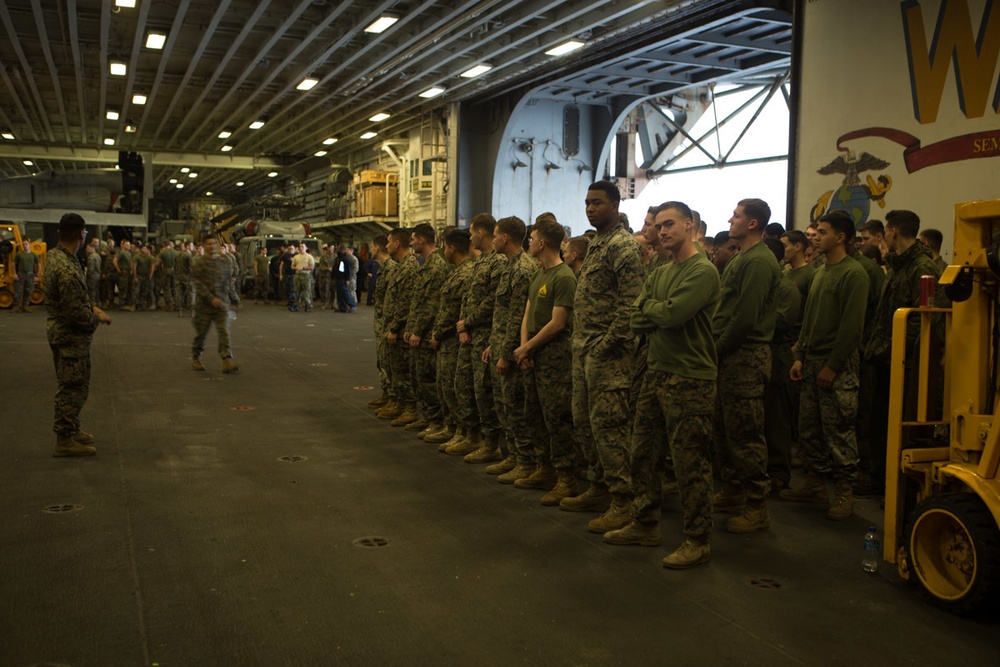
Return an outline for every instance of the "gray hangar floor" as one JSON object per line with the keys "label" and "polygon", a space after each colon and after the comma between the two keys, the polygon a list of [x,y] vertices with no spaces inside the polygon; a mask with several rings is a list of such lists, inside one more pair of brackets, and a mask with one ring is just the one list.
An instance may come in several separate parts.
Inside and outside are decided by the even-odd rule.
{"label": "gray hangar floor", "polygon": [[610,547],[584,525],[592,517],[540,506],[538,493],[514,489],[377,418],[364,406],[377,392],[370,308],[351,315],[322,311],[291,313],[282,307],[246,305],[233,325],[239,375],[222,375],[211,332],[204,374],[189,369],[191,322],[168,312],[112,313],[115,322],[94,336],[92,393],[83,414],[85,428],[96,435],[99,454],[85,459],[53,459],[52,399],[55,383],[42,308],[26,315],[1,312],[3,419],[0,456],[0,665],[138,666],[293,665],[997,665],[997,621],[966,621],[936,610],[892,576],[861,572],[861,541],[869,523],[882,524],[877,502],[860,501],[858,517],[837,524],[825,520],[821,509],[772,501],[772,529],[747,537],[715,532],[712,563],[687,571],[664,571],[659,560],[682,540],[677,496],[665,502],[663,548]]}

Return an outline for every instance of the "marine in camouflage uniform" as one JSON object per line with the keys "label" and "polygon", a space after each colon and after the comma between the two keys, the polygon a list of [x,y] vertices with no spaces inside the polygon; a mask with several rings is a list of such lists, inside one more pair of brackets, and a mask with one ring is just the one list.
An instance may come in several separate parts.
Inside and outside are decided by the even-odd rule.
{"label": "marine in camouflage uniform", "polygon": [[228,261],[230,271],[227,283],[227,292],[230,305],[237,306],[241,305],[240,295],[242,279],[243,277],[241,265],[238,257],[231,244],[225,244],[223,255]]}
{"label": "marine in camouflage uniform", "polygon": [[410,357],[409,346],[404,339],[404,335],[410,310],[411,295],[416,274],[420,267],[414,255],[408,249],[401,257],[397,257],[398,264],[386,282],[386,304],[385,335],[394,334],[398,337],[395,343],[387,341],[389,349],[390,374],[393,384],[394,394],[398,403],[404,408],[415,408],[416,397],[409,362]]}
{"label": "marine in camouflage uniform", "polygon": [[136,304],[139,309],[146,310],[156,305],[153,300],[152,279],[151,275],[155,261],[146,246],[142,246],[140,250],[134,259],[137,282],[136,281],[135,298]]}
{"label": "marine in camouflage uniform", "polygon": [[451,431],[460,426],[466,429],[475,429],[478,423],[471,405],[467,402],[459,402],[456,390],[456,378],[459,346],[456,329],[456,324],[460,318],[461,304],[472,274],[473,261],[463,254],[465,258],[449,272],[440,290],[440,299],[438,309],[432,330],[433,341],[438,344],[436,358],[437,364],[436,373],[439,402],[444,409],[441,420]]}
{"label": "marine in camouflage uniform", "polygon": [[[90,446],[94,438],[80,430],[80,413],[88,398],[91,372],[90,348],[93,334],[102,320],[110,325],[110,320],[91,302],[83,270],[74,252],[67,245],[79,248],[83,240],[84,220],[75,214],[66,214],[59,223],[60,242],[47,256],[44,290],[47,315],[47,337],[53,357],[57,382],[54,404],[54,431],[57,436],[55,456],[78,456],[96,454],[96,449]],[[75,233],[81,233],[76,241],[66,241]]]}
{"label": "marine in camouflage uniform", "polygon": [[[640,292],[645,277],[640,247],[628,231],[617,225],[599,232],[590,242],[587,255],[580,270],[574,302],[572,345],[573,418],[577,444],[588,461],[588,477],[592,486],[582,496],[562,500],[560,506],[565,509],[578,510],[600,509],[606,503],[608,490],[614,495],[611,511],[627,518],[630,494],[628,456],[632,414],[630,410],[631,370],[635,339],[629,328],[630,307]],[[588,202],[594,191],[589,190]]]}
{"label": "marine in camouflage uniform", "polygon": [[332,272],[337,258],[332,245],[328,245],[323,250],[319,258],[317,272],[317,297],[321,304],[321,309],[333,308],[335,305],[335,292]]}
{"label": "marine in camouflage uniform", "polygon": [[225,257],[214,251],[219,247],[212,238],[205,241],[206,254],[193,259],[191,270],[191,277],[195,290],[195,303],[193,323],[196,333],[192,346],[192,358],[199,359],[205,348],[205,341],[210,327],[214,324],[218,335],[218,349],[221,359],[230,360],[233,356],[230,338],[228,308],[230,304],[229,297],[229,282],[232,271],[232,263]]}
{"label": "marine in camouflage uniform", "polygon": [[257,255],[253,258],[254,274],[255,279],[254,284],[255,290],[254,294],[255,302],[261,302],[266,303],[268,299],[269,287],[269,270],[270,258],[266,253],[266,248],[262,247]]}
{"label": "marine in camouflage uniform", "polygon": [[114,245],[114,241],[109,239],[106,245],[102,245],[100,252],[101,258],[101,271],[100,302],[102,306],[106,308],[113,304],[115,297],[115,288],[117,280],[116,276],[117,272],[114,265],[114,260],[117,250]]}
{"label": "marine in camouflage uniform", "polygon": [[442,407],[438,397],[436,378],[436,355],[431,343],[431,334],[446,273],[446,263],[439,253],[430,252],[414,276],[410,299],[410,306],[405,329],[407,341],[410,345],[410,370],[422,420],[437,424],[442,422]]}
{"label": "marine in camouflage uniform", "polygon": [[134,308],[135,296],[135,282],[136,278],[132,252],[128,241],[122,241],[122,245],[114,257],[114,264],[117,271],[118,306],[125,308]]}
{"label": "marine in camouflage uniform", "polygon": [[[490,363],[496,387],[501,390],[494,395],[498,414],[509,445],[513,444],[512,451],[516,458],[516,464],[527,469],[526,477],[532,472],[536,462],[534,448],[525,416],[525,406],[524,379],[514,360],[514,352],[520,343],[520,327],[528,296],[528,287],[538,264],[522,250],[518,249],[515,255],[509,259],[497,285],[490,342]],[[507,361],[508,369],[507,373],[500,373],[497,365],[502,360]]]}
{"label": "marine in camouflage uniform", "polygon": [[16,274],[13,309],[19,309],[23,312],[28,312],[27,308],[30,303],[30,298],[34,290],[40,264],[39,258],[30,249],[29,241],[23,241],[23,249],[19,249],[14,258],[14,263],[16,270]]}
{"label": "marine in camouflage uniform", "polygon": [[184,248],[178,253],[175,264],[175,270],[176,288],[174,302],[181,316],[185,311],[192,311],[194,303],[194,290],[191,278],[191,268],[193,260],[192,254],[188,248]]}
{"label": "marine in camouflage uniform", "polygon": [[389,255],[383,262],[375,286],[373,326],[376,345],[376,362],[379,373],[381,390],[390,399],[396,397],[390,374],[389,347],[385,339],[386,327],[386,313],[389,305],[386,299],[388,281],[398,263]]}
{"label": "marine in camouflage uniform", "polygon": [[165,309],[173,311],[176,287],[175,272],[178,252],[174,248],[172,242],[168,242],[158,255],[156,264],[157,268],[158,286],[158,290],[162,293]]}
{"label": "marine in camouflage uniform", "polygon": [[89,294],[92,306],[100,303],[101,270],[102,264],[102,258],[98,250],[93,245],[88,245],[86,252],[86,280]]}

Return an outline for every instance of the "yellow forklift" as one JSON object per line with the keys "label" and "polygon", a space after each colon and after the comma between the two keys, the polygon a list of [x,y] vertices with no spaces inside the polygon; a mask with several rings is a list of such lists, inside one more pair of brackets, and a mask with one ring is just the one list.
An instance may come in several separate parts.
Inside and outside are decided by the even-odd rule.
{"label": "yellow forklift", "polygon": [[[956,204],[954,250],[952,263],[939,279],[952,303],[951,309],[927,307],[897,310],[894,317],[886,487],[884,560],[895,565],[901,578],[915,583],[931,602],[955,614],[968,615],[996,605],[1000,597],[1000,419],[994,419],[998,412],[998,367],[1000,346],[1000,199]],[[906,326],[908,317],[920,318],[921,332],[917,354],[906,354]],[[936,360],[933,331],[943,317],[945,338],[943,362]],[[916,405],[905,405],[906,383],[916,383]]]}
{"label": "yellow forklift", "polygon": [[[0,223],[0,309],[9,309],[14,303],[15,273],[14,259],[16,254],[23,250],[23,242],[19,227],[15,224],[7,223]],[[33,305],[39,305],[44,301],[43,284],[43,278],[47,247],[43,241],[33,241],[30,246],[31,251],[39,257],[40,261],[39,281],[35,286],[29,301]]]}

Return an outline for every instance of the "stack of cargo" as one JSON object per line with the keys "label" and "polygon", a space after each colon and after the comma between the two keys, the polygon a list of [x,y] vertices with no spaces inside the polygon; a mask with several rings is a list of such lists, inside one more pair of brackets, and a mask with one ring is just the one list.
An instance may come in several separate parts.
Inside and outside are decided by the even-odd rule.
{"label": "stack of cargo", "polygon": [[357,201],[357,216],[386,216],[393,217],[398,215],[398,173],[391,172],[364,170],[354,176],[354,182]]}

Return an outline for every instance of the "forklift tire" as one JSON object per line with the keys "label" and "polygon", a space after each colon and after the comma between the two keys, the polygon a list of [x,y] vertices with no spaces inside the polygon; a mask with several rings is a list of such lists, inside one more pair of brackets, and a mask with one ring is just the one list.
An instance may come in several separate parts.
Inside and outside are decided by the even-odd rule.
{"label": "forklift tire", "polygon": [[41,305],[44,300],[44,293],[41,289],[35,288],[32,293],[29,300],[31,305]]}
{"label": "forklift tire", "polygon": [[923,501],[912,511],[906,535],[911,577],[930,601],[945,610],[958,615],[970,615],[984,611],[988,606],[996,604],[1000,586],[1000,529],[984,502],[972,493],[954,493],[932,496]]}
{"label": "forklift tire", "polygon": [[8,289],[4,288],[0,288],[0,309],[5,309],[9,308],[13,305],[14,301],[14,297],[12,292]]}

